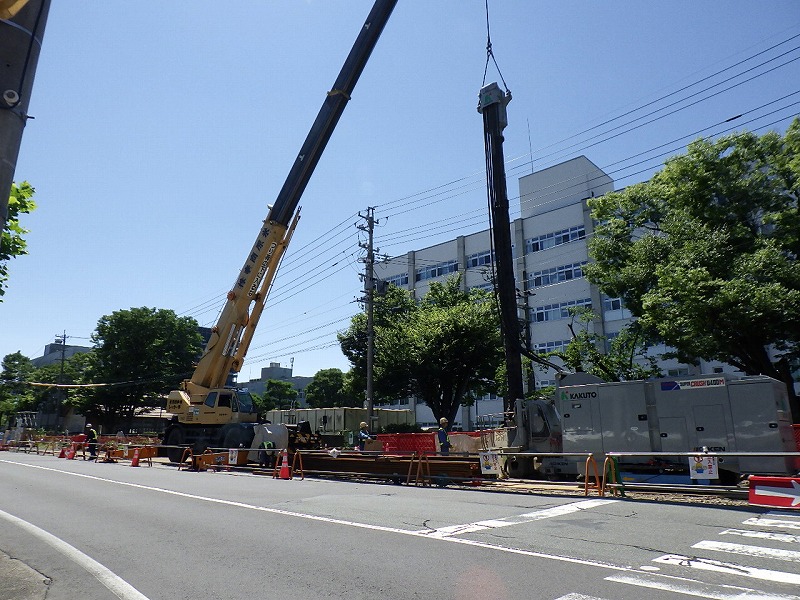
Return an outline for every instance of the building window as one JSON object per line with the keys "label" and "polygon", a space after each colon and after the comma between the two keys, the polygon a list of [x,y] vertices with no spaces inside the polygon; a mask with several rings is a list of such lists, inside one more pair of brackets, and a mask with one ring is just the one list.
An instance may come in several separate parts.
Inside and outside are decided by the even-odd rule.
{"label": "building window", "polygon": [[466,263],[467,268],[474,268],[480,266],[489,265],[494,262],[494,253],[488,250],[483,252],[478,253],[467,256]]}
{"label": "building window", "polygon": [[574,241],[574,240],[585,239],[585,226],[581,225],[534,237],[525,241],[525,254],[536,252]]}
{"label": "building window", "polygon": [[689,371],[688,367],[680,367],[682,368],[668,369],[667,373],[669,377],[689,376]]}
{"label": "building window", "polygon": [[409,280],[408,273],[402,273],[400,274],[394,275],[385,279],[387,284],[391,284],[400,287],[407,286]]}
{"label": "building window", "polygon": [[537,322],[542,322],[566,319],[570,317],[569,309],[573,307],[582,307],[591,308],[591,298],[581,299],[557,304],[541,306],[535,308],[534,319]]}
{"label": "building window", "polygon": [[565,265],[548,269],[542,271],[534,272],[529,276],[529,287],[534,288],[558,283],[574,279],[583,277],[582,267],[587,264],[587,260],[583,262]]}
{"label": "building window", "polygon": [[603,303],[604,311],[620,310],[625,306],[621,298],[604,298]]}
{"label": "building window", "polygon": [[416,270],[416,276],[415,281],[422,281],[439,277],[453,273],[458,272],[458,265],[456,260],[453,260],[444,262],[421,268]]}
{"label": "building window", "polygon": [[552,352],[563,352],[565,348],[570,344],[570,340],[559,340],[557,341],[551,341],[539,343],[534,345],[534,351],[541,354]]}

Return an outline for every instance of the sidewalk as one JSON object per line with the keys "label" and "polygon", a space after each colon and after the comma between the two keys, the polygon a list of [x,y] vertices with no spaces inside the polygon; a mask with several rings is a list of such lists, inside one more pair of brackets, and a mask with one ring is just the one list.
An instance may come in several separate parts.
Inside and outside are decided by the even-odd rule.
{"label": "sidewalk", "polygon": [[49,580],[20,561],[12,558],[0,551],[0,600],[45,600],[48,590]]}

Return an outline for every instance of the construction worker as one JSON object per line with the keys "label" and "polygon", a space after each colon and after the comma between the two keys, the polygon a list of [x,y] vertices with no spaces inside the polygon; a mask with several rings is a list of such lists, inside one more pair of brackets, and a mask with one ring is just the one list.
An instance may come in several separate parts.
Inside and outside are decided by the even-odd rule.
{"label": "construction worker", "polygon": [[273,467],[275,443],[272,441],[262,441],[259,446],[261,449],[259,452],[259,465],[263,468],[269,468]]}
{"label": "construction worker", "polygon": [[437,431],[437,436],[440,447],[440,451],[443,456],[447,456],[452,445],[447,431],[448,423],[449,423],[447,418],[443,417],[439,420],[440,427]]}
{"label": "construction worker", "polygon": [[360,422],[360,429],[357,435],[358,442],[358,446],[360,451],[364,451],[365,447],[365,442],[368,440],[373,439],[373,436],[369,433],[368,426],[367,422]]}
{"label": "construction worker", "polygon": [[91,423],[86,423],[85,428],[86,438],[86,442],[89,449],[90,459],[97,459],[97,444],[98,436],[97,432],[93,429]]}

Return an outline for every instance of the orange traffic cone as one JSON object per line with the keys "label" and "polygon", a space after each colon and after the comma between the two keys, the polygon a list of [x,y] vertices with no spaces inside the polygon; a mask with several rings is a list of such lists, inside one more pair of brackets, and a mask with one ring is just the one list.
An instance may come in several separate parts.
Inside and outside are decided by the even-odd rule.
{"label": "orange traffic cone", "polygon": [[65,458],[66,454],[66,447],[63,447],[62,445],[58,458]]}
{"label": "orange traffic cone", "polygon": [[73,460],[75,458],[76,450],[74,445],[72,445],[68,451],[66,453],[65,458],[69,460]]}
{"label": "orange traffic cone", "polygon": [[133,455],[131,465],[133,467],[138,467],[139,465],[139,448],[136,448],[133,453]]}
{"label": "orange traffic cone", "polygon": [[282,455],[282,462],[280,467],[279,476],[280,479],[288,480],[292,478],[291,470],[288,463],[288,453],[286,449],[284,449]]}

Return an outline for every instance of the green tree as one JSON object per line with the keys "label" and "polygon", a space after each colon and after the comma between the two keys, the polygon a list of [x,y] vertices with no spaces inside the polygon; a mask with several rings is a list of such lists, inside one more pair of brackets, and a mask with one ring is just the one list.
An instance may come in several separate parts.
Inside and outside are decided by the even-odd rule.
{"label": "green tree", "polygon": [[689,145],[687,154],[669,159],[662,170],[649,181],[590,200],[593,218],[599,223],[589,245],[593,262],[586,267],[587,277],[610,297],[622,297],[644,331],[664,341],[684,363],[699,359],[724,361],[751,375],[766,374],[785,383],[796,422],[800,419],[800,406],[794,391],[792,374],[800,360],[800,209],[800,120],[794,120],[783,137],[773,131],[760,137],[751,133],[738,133],[714,141],[698,140]]}
{"label": "green tree", "polygon": [[2,370],[0,374],[0,425],[9,417],[19,411],[36,409],[36,398],[33,392],[33,388],[28,384],[32,379],[35,369],[30,359],[19,352],[20,351],[5,356],[2,361]]}
{"label": "green tree", "polygon": [[[352,318],[350,326],[346,332],[337,336],[343,353],[351,363],[351,369],[348,374],[346,384],[349,391],[348,395],[354,399],[357,406],[362,406],[365,399],[367,352],[367,314],[359,313]],[[376,339],[380,336],[389,334],[401,321],[417,310],[417,305],[406,290],[390,284],[386,293],[375,298],[374,307],[374,324]],[[379,401],[389,401],[408,396],[405,373],[389,368],[382,368],[377,356],[374,371],[374,400]]]}
{"label": "green tree", "polygon": [[34,188],[27,182],[23,182],[18,186],[12,183],[8,209],[8,216],[3,230],[0,234],[0,302],[6,290],[8,278],[8,261],[12,258],[27,254],[27,244],[24,237],[29,231],[21,226],[19,220],[20,215],[29,213],[35,209],[36,205],[32,198],[35,192]]}
{"label": "green tree", "polygon": [[293,402],[297,399],[298,393],[291,383],[287,381],[269,379],[266,383],[263,398],[265,403],[270,403],[274,406],[280,409],[291,409]]}
{"label": "green tree", "polygon": [[309,405],[314,408],[337,407],[351,407],[359,405],[358,399],[347,393],[345,374],[338,368],[322,369],[316,373],[312,382],[306,387],[305,394]]}
{"label": "green tree", "polygon": [[68,414],[70,407],[83,405],[91,393],[87,388],[78,387],[83,384],[91,383],[90,367],[92,358],[90,351],[76,354],[65,359],[63,366],[60,361],[43,366],[35,369],[31,377],[31,381],[44,384],[50,383],[76,387],[52,387],[38,385],[32,388],[32,392],[35,399],[35,405],[43,407],[47,413],[55,413],[57,408],[61,410],[59,416],[63,418]]}
{"label": "green tree", "polygon": [[606,336],[597,335],[590,328],[590,324],[599,318],[594,311],[585,307],[574,307],[570,309],[571,319],[568,326],[573,337],[564,350],[549,353],[547,355],[560,358],[565,366],[575,372],[587,372],[606,381],[626,381],[659,377],[663,374],[658,366],[658,356],[648,353],[647,341],[637,321],[625,327],[609,342]]}
{"label": "green tree", "polygon": [[[494,388],[494,375],[502,359],[502,350],[496,306],[489,294],[480,290],[461,291],[459,276],[455,276],[442,283],[433,283],[429,291],[419,304],[415,304],[404,291],[392,286],[376,308],[375,331],[375,359],[374,372],[376,397],[392,398],[414,395],[430,407],[436,419],[445,417],[453,423],[459,406]],[[348,331],[339,338],[344,353],[351,360],[354,370],[360,369],[366,346],[364,319],[359,315],[354,318]]]}
{"label": "green tree", "polygon": [[110,429],[115,429],[122,424],[128,425],[134,416],[161,406],[165,395],[191,374],[193,365],[201,350],[202,339],[198,331],[197,321],[190,317],[179,317],[171,310],[142,307],[116,311],[101,318],[92,337],[95,347],[92,355],[90,371],[94,382],[108,384],[95,388],[92,394],[88,394],[79,407],[80,411]]}
{"label": "green tree", "polygon": [[263,414],[270,411],[275,409],[276,405],[274,400],[265,394],[259,394],[251,391],[251,396],[253,399],[254,406],[259,414]]}

